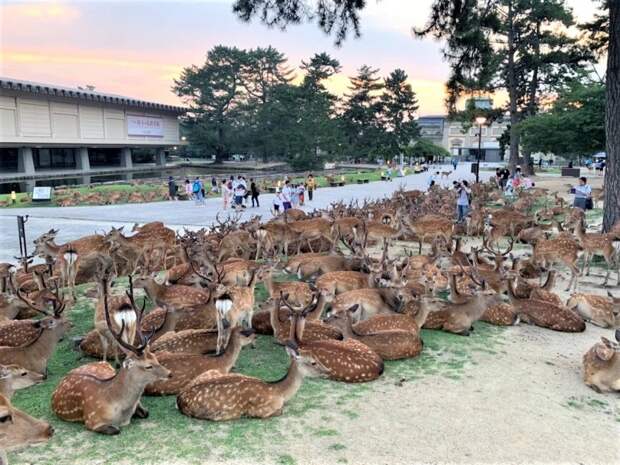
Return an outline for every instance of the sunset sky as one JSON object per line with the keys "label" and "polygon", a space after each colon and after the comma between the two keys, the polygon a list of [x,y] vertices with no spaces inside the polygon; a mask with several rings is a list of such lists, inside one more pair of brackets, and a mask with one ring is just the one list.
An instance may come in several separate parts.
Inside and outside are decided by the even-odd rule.
{"label": "sunset sky", "polygon": [[[72,87],[89,84],[96,86],[95,90],[172,104],[181,103],[170,90],[173,79],[178,76],[182,68],[194,64],[202,64],[207,50],[219,44],[248,48],[271,45],[286,54],[293,69],[316,52],[325,51],[340,60],[344,71],[329,84],[333,92],[344,93],[349,77],[364,63],[380,69],[383,76],[398,67],[406,70],[420,102],[420,114],[443,114],[444,83],[449,69],[442,61],[440,45],[430,40],[416,40],[411,37],[411,26],[421,26],[427,18],[432,0],[370,0],[362,16],[362,38],[350,38],[339,48],[314,25],[291,26],[286,32],[267,28],[255,21],[249,24],[240,22],[231,11],[233,0],[149,1],[136,2],[127,0],[22,2],[2,0],[0,7],[0,76],[55,84]],[[592,0],[567,0],[580,21],[589,20],[596,9]]]}

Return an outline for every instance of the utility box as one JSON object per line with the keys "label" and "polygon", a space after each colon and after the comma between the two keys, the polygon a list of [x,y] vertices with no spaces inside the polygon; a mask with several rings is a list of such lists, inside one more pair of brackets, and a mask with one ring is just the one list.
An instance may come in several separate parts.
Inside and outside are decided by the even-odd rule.
{"label": "utility box", "polygon": [[576,177],[576,178],[580,177],[580,169],[578,168],[562,168],[561,171],[561,176],[566,177]]}
{"label": "utility box", "polygon": [[477,172],[478,168],[478,163],[472,163],[471,165],[470,172],[474,174]]}

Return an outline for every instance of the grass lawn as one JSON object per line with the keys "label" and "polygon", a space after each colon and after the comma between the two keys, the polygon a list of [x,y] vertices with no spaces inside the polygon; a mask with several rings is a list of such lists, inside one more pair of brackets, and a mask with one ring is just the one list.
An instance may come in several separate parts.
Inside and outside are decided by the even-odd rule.
{"label": "grass lawn", "polygon": [[[84,297],[84,291],[93,285],[84,285],[79,287],[79,297],[75,306],[66,312],[75,326],[59,345],[49,365],[50,376],[43,384],[19,391],[14,398],[14,404],[34,416],[50,422],[55,430],[54,437],[46,444],[9,454],[10,464],[64,465],[86,463],[120,463],[127,464],[164,463],[168,460],[183,460],[189,463],[224,462],[228,459],[240,459],[260,463],[269,456],[268,444],[298,444],[301,437],[305,441],[334,436],[326,448],[331,454],[346,447],[338,442],[340,421],[356,421],[357,415],[351,403],[372,393],[387,383],[414,382],[422,377],[439,376],[456,379],[467,376],[467,365],[476,363],[471,359],[475,352],[501,353],[501,328],[478,322],[472,335],[466,338],[438,331],[423,330],[424,352],[414,359],[386,363],[386,371],[380,380],[363,384],[348,384],[319,379],[306,379],[297,395],[286,405],[282,416],[264,420],[246,419],[220,423],[192,419],[180,414],[176,408],[174,396],[160,397],[143,397],[143,403],[150,412],[149,419],[132,421],[118,436],[109,437],[86,431],[82,424],[66,423],[56,418],[50,408],[51,394],[62,377],[70,370],[91,360],[80,356],[72,347],[72,339],[89,331],[93,324],[94,300]],[[255,348],[244,348],[234,371],[274,381],[286,374],[288,359],[283,347],[275,345],[272,337],[258,336]],[[275,458],[277,463],[297,464],[294,452],[288,450]],[[311,414],[321,415],[319,424],[309,424],[306,417]],[[266,299],[265,287],[258,285],[257,301]]]}

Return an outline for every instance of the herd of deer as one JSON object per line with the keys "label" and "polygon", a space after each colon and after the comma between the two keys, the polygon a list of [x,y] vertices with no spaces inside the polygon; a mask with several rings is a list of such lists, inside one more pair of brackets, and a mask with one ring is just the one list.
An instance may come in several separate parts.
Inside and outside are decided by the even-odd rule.
{"label": "herd of deer", "polygon": [[[308,213],[295,209],[262,224],[257,217],[243,223],[237,218],[219,219],[211,228],[179,234],[156,222],[134,227],[130,235],[120,228],[57,245],[55,229],[35,240],[37,254],[46,261],[42,264],[0,265],[0,450],[47,440],[54,432],[47,423],[34,419],[10,404],[12,392],[46,380],[48,360],[70,327],[67,317],[76,296],[76,284],[96,282],[96,300],[92,330],[81,338],[78,345],[83,354],[103,360],[82,365],[66,374],[52,394],[52,410],[61,420],[83,423],[88,430],[115,435],[134,418],[144,418],[149,414],[140,402],[142,395],[176,395],[179,412],[192,417],[220,421],[246,416],[263,418],[278,415],[300,387],[304,376],[319,376],[342,382],[367,382],[381,377],[385,361],[415,357],[423,351],[422,327],[468,336],[476,320],[498,325],[514,325],[522,322],[563,332],[584,332],[587,322],[615,330],[616,343],[604,338],[583,357],[585,384],[599,392],[620,390],[620,298],[573,292],[566,303],[553,291],[561,263],[572,273],[568,289],[575,291],[585,266],[589,275],[592,256],[601,255],[608,265],[604,286],[620,262],[614,242],[620,239],[620,224],[609,234],[586,232],[583,211],[565,207],[560,199],[549,198],[545,209],[529,214],[545,192],[537,189],[523,194],[516,203],[491,209],[483,206],[502,200],[490,185],[474,185],[475,206],[466,224],[453,224],[453,192],[435,186],[429,192],[399,191],[392,198],[362,204],[334,204],[327,210]],[[272,336],[290,354],[289,370],[280,381],[271,382],[231,372],[244,346],[253,343],[257,333]],[[395,241],[418,244],[418,255],[405,248],[406,256],[390,257]],[[461,245],[467,236],[483,236],[482,245],[465,253]],[[257,306],[254,289],[263,282],[269,298]],[[512,256],[516,243],[530,244],[532,252],[526,256]],[[128,291],[117,292],[119,279],[129,277]],[[295,280],[277,281],[273,279],[284,272]],[[377,244],[382,253],[369,254],[369,247]],[[428,254],[421,254],[423,243],[430,245]],[[577,265],[579,256],[584,257],[581,271]]]}

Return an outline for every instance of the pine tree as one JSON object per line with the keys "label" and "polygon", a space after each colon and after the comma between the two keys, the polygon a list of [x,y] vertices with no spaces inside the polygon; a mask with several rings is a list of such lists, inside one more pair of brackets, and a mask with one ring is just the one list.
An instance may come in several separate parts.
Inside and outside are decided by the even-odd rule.
{"label": "pine tree", "polygon": [[390,148],[393,155],[400,154],[403,148],[409,145],[419,134],[419,129],[414,119],[418,106],[417,98],[411,86],[407,81],[408,77],[405,71],[401,69],[395,69],[385,80],[385,88],[381,97],[381,101],[383,109],[382,120],[383,128],[385,132],[385,138]]}

